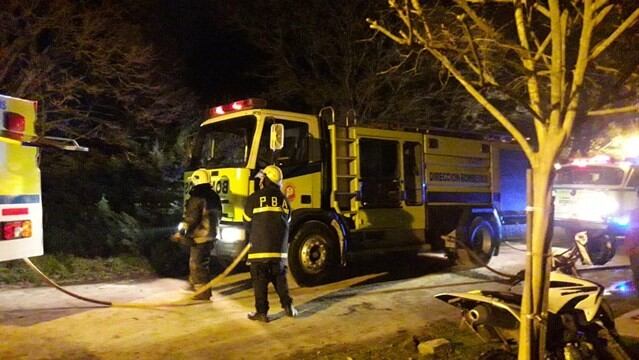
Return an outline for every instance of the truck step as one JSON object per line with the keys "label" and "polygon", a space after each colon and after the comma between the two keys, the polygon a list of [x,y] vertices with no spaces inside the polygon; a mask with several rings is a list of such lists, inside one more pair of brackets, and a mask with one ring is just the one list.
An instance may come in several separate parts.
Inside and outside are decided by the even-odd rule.
{"label": "truck step", "polygon": [[341,142],[345,142],[350,143],[355,142],[355,139],[351,138],[348,138],[336,137],[335,140]]}
{"label": "truck step", "polygon": [[419,248],[419,246],[405,245],[407,246],[403,246],[391,248],[365,248],[352,251],[348,255],[351,260],[357,259],[361,257],[375,256],[384,255],[396,254],[401,253],[414,254]]}
{"label": "truck step", "polygon": [[448,258],[447,254],[445,252],[441,251],[427,251],[425,252],[420,252],[419,251],[418,256],[422,257],[433,258],[441,260],[447,260]]}
{"label": "truck step", "polygon": [[357,194],[357,192],[334,192],[334,195],[337,196],[350,196],[348,197],[356,196]]}
{"label": "truck step", "polygon": [[350,218],[352,219],[356,214],[356,212],[351,210],[347,208],[341,208],[339,212],[337,213],[343,217]]}

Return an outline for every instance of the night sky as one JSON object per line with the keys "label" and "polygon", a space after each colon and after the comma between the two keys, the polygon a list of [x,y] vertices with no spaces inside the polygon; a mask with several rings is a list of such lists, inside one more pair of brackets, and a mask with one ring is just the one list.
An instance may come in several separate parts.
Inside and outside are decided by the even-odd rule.
{"label": "night sky", "polygon": [[233,27],[227,17],[239,8],[218,1],[210,2],[188,0],[180,1],[165,0],[159,2],[150,19],[151,28],[155,29],[151,34],[151,39],[168,57],[182,60],[186,66],[184,77],[186,85],[193,89],[203,104],[210,105],[258,95],[262,87],[254,72],[254,66],[259,60],[259,53],[246,41],[241,32]]}

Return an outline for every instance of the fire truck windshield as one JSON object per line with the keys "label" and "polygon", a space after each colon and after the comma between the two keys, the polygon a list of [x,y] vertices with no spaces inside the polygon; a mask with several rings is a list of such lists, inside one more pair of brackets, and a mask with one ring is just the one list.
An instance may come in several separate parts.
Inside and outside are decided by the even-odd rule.
{"label": "fire truck windshield", "polygon": [[601,185],[614,186],[621,185],[624,177],[624,170],[616,167],[606,166],[597,166],[590,165],[586,166],[570,166],[562,167],[557,173],[555,184],[560,185]]}
{"label": "fire truck windshield", "polygon": [[235,118],[215,123],[201,127],[192,149],[192,156],[189,169],[206,168],[241,167],[246,166],[253,137],[255,132],[256,120],[255,116],[243,116],[245,117]]}

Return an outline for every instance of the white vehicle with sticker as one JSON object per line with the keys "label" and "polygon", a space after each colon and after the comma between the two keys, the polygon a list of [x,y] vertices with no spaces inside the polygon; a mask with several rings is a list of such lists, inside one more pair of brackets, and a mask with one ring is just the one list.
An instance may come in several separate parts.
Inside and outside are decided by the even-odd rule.
{"label": "white vehicle with sticker", "polygon": [[51,147],[74,151],[85,151],[89,149],[79,146],[74,140],[51,137],[39,136],[35,133],[35,126],[37,110],[37,102],[0,95],[0,261],[5,261],[42,255],[43,251],[42,197],[39,165],[38,160],[39,147]]}
{"label": "white vehicle with sticker", "polygon": [[637,193],[639,186],[639,163],[630,161],[616,161],[606,155],[599,155],[589,159],[575,159],[570,163],[558,167],[554,183],[555,208],[554,212],[555,226],[561,228],[569,236],[584,230],[602,230],[615,237],[624,237],[631,224],[629,213],[634,209],[639,207],[639,197]]}

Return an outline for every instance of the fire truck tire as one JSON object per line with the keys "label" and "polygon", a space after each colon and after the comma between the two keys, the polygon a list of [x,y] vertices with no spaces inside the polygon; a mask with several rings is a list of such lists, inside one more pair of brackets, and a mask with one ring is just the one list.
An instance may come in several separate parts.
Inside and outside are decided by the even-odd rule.
{"label": "fire truck tire", "polygon": [[294,235],[289,247],[288,256],[289,267],[294,278],[300,286],[312,286],[326,282],[330,279],[338,265],[338,246],[336,238],[334,234],[326,224],[320,221],[308,221],[302,225]]}
{"label": "fire truck tire", "polygon": [[474,253],[478,257],[480,261],[477,261],[474,256],[469,256],[470,261],[475,265],[483,265],[489,262],[496,247],[498,241],[495,229],[492,223],[487,219],[478,216],[474,218],[467,227],[461,227],[458,232],[458,234],[461,234],[461,239]]}

